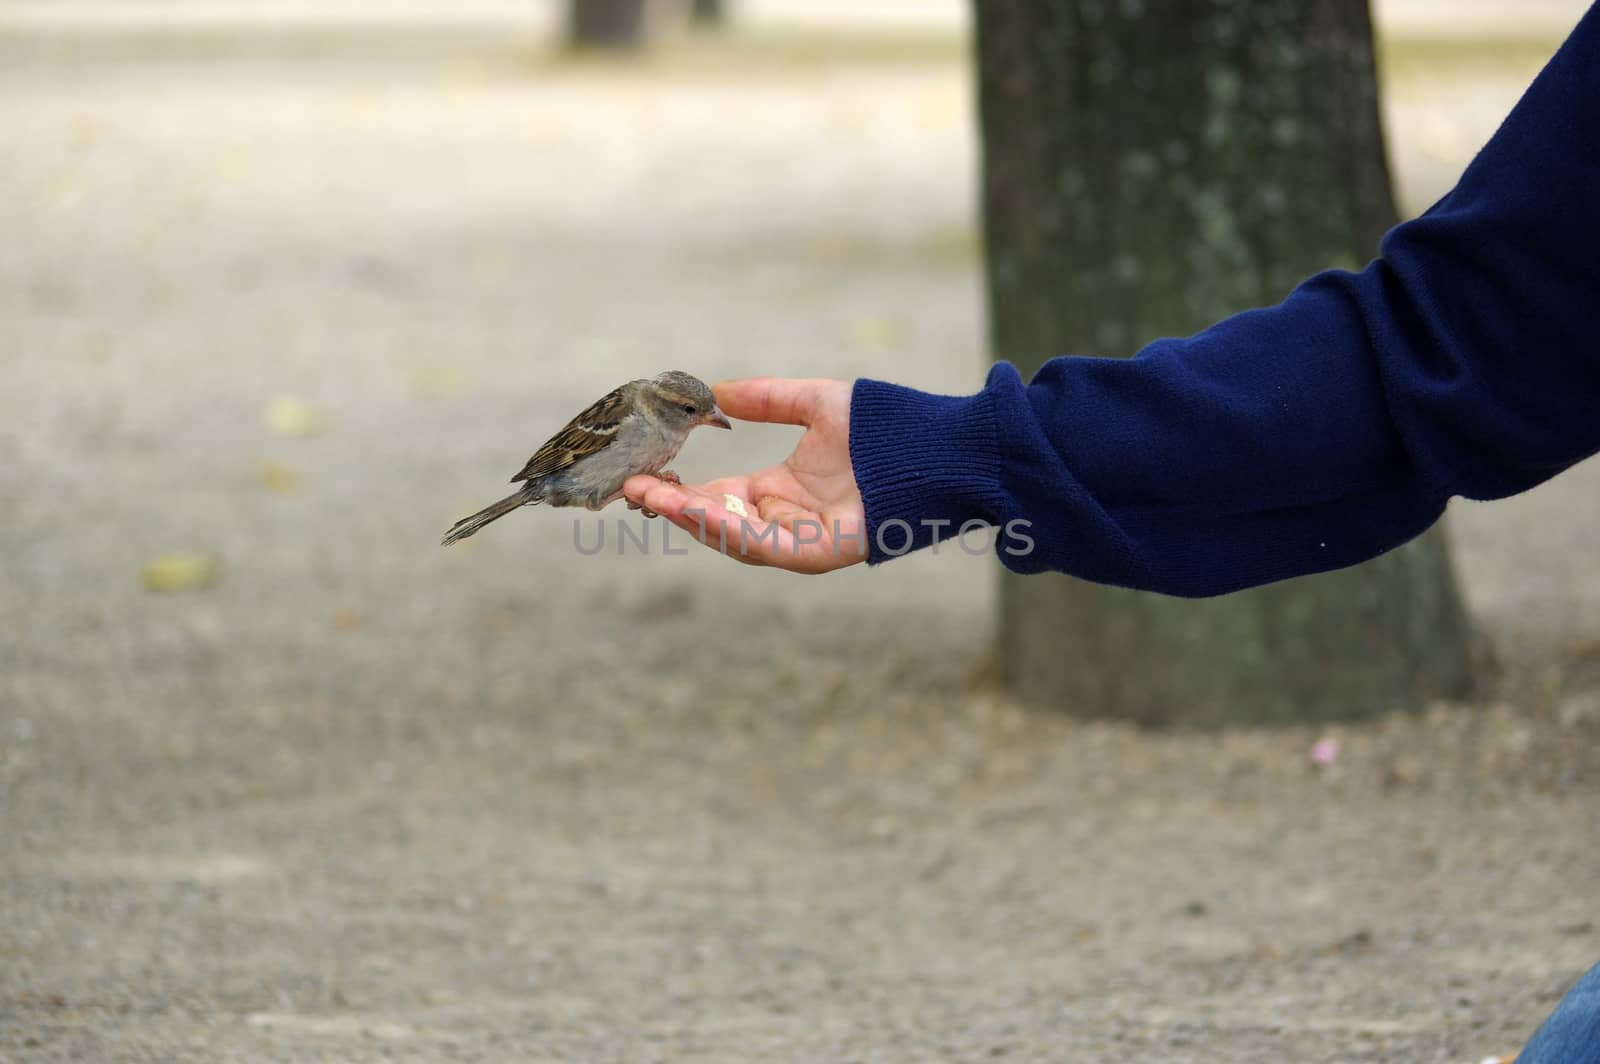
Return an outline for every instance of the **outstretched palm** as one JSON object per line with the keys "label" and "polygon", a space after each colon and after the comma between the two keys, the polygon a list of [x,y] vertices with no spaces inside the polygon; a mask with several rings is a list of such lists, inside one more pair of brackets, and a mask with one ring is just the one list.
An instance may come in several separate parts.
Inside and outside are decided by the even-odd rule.
{"label": "outstretched palm", "polygon": [[[807,429],[791,455],[781,464],[746,475],[722,478],[698,485],[673,485],[648,476],[632,477],[624,488],[627,499],[663,516],[710,547],[747,563],[806,573],[826,572],[863,561],[867,553],[863,502],[853,474],[848,445],[851,384],[845,381],[762,378],[720,383],[714,389],[719,407],[730,416],[750,421],[800,425]],[[748,517],[729,511],[724,497],[732,495],[742,503]]]}

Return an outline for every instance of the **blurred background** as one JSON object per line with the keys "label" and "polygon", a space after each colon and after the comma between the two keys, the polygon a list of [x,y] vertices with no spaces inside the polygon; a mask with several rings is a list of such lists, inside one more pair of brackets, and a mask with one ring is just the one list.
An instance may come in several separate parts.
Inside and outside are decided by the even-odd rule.
{"label": "blurred background", "polygon": [[[987,364],[969,9],[954,0],[727,0],[717,16],[658,0],[625,48],[573,51],[568,5],[547,0],[0,0],[0,790],[0,1058],[33,1060],[478,1059],[672,1061],[979,1059],[1471,1060],[1514,1049],[1576,973],[1600,957],[1595,789],[1600,786],[1600,470],[1591,462],[1523,498],[1452,508],[1453,556],[1477,643],[1478,693],[1357,724],[1158,732],[1015,704],[992,683],[998,565],[949,550],[813,581],[747,569],[702,552],[665,556],[578,556],[569,514],[529,510],[448,551],[436,545],[449,523],[497,497],[529,452],[584,405],[625,379],[680,367],[709,381],[744,374],[882,376],[936,391],[975,391]],[[1384,0],[1374,7],[1383,115],[1400,213],[1413,215],[1447,190],[1587,5]],[[781,459],[795,431],[744,425],[691,439],[675,468],[697,480]]]}

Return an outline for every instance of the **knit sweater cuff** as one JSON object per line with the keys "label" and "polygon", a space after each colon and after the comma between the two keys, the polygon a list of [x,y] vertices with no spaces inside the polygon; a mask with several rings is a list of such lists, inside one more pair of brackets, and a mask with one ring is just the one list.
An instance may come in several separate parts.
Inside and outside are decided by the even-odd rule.
{"label": "knit sweater cuff", "polygon": [[864,501],[870,564],[876,564],[956,535],[973,521],[986,526],[998,521],[1004,506],[999,479],[1000,466],[993,398],[989,390],[967,397],[934,395],[863,377],[854,384],[850,416],[849,448],[855,477]]}

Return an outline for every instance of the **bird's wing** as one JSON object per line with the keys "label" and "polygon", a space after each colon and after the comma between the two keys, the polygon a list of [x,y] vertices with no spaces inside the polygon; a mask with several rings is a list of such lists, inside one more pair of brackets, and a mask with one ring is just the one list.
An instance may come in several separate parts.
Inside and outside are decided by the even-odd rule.
{"label": "bird's wing", "polygon": [[622,385],[598,400],[578,415],[566,426],[537,450],[511,482],[532,481],[567,468],[579,461],[598,452],[614,440],[621,424],[630,411],[630,404],[626,392],[628,385]]}

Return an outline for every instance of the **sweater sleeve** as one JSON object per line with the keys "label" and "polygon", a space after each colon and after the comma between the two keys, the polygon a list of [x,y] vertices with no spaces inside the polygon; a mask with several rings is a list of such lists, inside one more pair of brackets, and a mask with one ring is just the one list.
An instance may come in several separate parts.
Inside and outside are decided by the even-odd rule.
{"label": "sweater sleeve", "polygon": [[865,378],[854,385],[850,453],[866,506],[870,560],[882,561],[979,521],[1000,528],[995,544],[1003,564],[1019,572],[1061,571],[1096,581],[1184,596],[1204,596],[1359,563],[1415,537],[1438,519],[1452,495],[1487,500],[1527,490],[1600,449],[1600,8],[1588,13],[1448,195],[1422,216],[1390,230],[1375,261],[1359,273],[1331,271],[1310,278],[1278,305],[1239,314],[1189,338],[1155,340],[1130,359],[1056,358],[1026,384],[1010,364],[997,364],[975,397],[935,396]]}

